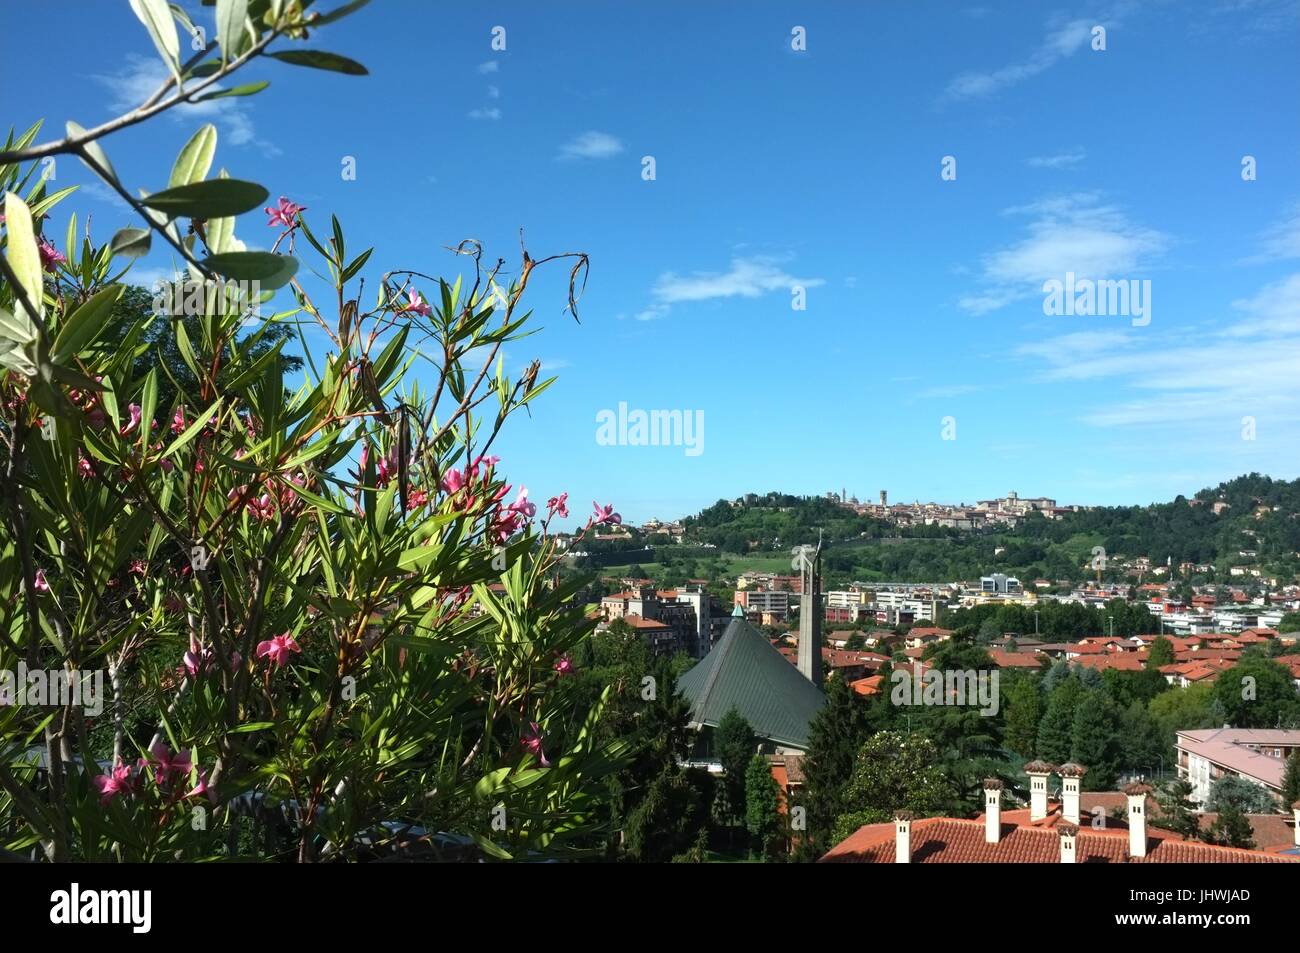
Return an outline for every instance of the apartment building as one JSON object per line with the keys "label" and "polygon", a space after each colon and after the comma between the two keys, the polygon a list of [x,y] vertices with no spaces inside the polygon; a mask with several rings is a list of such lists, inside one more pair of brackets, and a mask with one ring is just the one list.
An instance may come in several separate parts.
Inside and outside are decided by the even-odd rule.
{"label": "apartment building", "polygon": [[1225,776],[1236,776],[1259,784],[1280,798],[1286,759],[1300,747],[1300,729],[1238,729],[1225,727],[1221,729],[1190,730],[1177,732],[1176,743],[1178,776],[1192,784],[1192,799],[1201,805],[1208,799],[1213,782]]}

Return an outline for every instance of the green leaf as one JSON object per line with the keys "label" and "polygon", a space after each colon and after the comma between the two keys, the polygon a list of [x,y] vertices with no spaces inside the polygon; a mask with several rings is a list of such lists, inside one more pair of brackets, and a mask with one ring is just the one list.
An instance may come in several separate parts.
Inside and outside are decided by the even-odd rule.
{"label": "green leaf", "polygon": [[265,54],[287,63],[313,68],[343,73],[349,75],[368,75],[368,70],[361,64],[349,58],[329,52],[313,50],[286,50]]}
{"label": "green leaf", "polygon": [[262,721],[260,722],[252,722],[243,724],[231,729],[229,733],[234,734],[251,733],[268,729],[274,727],[274,722],[268,721]]}
{"label": "green leaf", "polygon": [[145,255],[150,251],[152,231],[148,229],[126,227],[115,233],[110,242],[110,254],[115,257],[120,256],[129,259],[135,259]]}
{"label": "green leaf", "polygon": [[121,285],[114,285],[100,291],[83,303],[67,316],[61,326],[52,347],[52,359],[60,365],[89,345],[100,334],[112,313],[113,307],[126,289]]}
{"label": "green leaf", "polygon": [[[98,174],[102,170],[108,177],[110,181],[117,182],[118,180],[114,169],[106,154],[97,142],[92,140],[82,144],[80,148],[86,154],[82,158],[82,162]],[[85,134],[86,130],[76,122],[70,120],[65,123],[66,134],[71,137],[79,137]],[[95,165],[88,163],[87,158],[94,161]],[[94,168],[97,164],[99,169]]]}
{"label": "green leaf", "polygon": [[158,377],[157,368],[155,367],[150,370],[143,387],[141,398],[141,413],[140,436],[141,446],[147,449],[152,433],[152,423],[157,409],[158,393]]}
{"label": "green leaf", "polygon": [[223,60],[227,61],[237,58],[244,38],[244,24],[248,14],[248,0],[217,0],[216,9],[216,19],[218,38]]}
{"label": "green leaf", "polygon": [[217,130],[213,124],[209,123],[201,127],[183,148],[177,158],[172,170],[168,183],[169,189],[203,181],[206,177],[214,157],[217,140]]}
{"label": "green leaf", "polygon": [[169,6],[166,0],[129,0],[133,11],[149,33],[159,53],[179,81],[179,39]]}
{"label": "green leaf", "polygon": [[194,418],[194,420],[186,430],[182,432],[163,454],[164,458],[171,457],[195,438],[207,424],[224,399],[219,397],[206,411]]}
{"label": "green leaf", "polygon": [[354,0],[326,13],[322,14],[313,21],[312,26],[317,27],[323,26],[342,18],[367,5],[371,0]]}
{"label": "green leaf", "polygon": [[240,180],[219,178],[166,189],[142,199],[142,204],[176,218],[183,217],[206,219],[237,215],[257,207],[267,200],[269,193],[261,185]]}
{"label": "green leaf", "polygon": [[298,261],[292,256],[278,255],[267,252],[255,252],[245,251],[214,254],[203,260],[203,264],[213,271],[230,279],[259,282],[264,290],[275,290],[287,284],[297,271]]}
{"label": "green leaf", "polygon": [[[43,316],[43,271],[31,215],[28,207],[18,195],[10,192],[5,195],[5,208],[9,265],[17,278],[19,285],[26,294],[35,312],[29,315],[33,325]],[[21,301],[15,298],[16,305],[21,305]],[[21,319],[23,315],[19,313],[17,317]]]}
{"label": "green leaf", "polygon": [[228,97],[239,97],[253,95],[261,91],[270,85],[269,81],[259,81],[227,89],[220,89],[204,93],[194,98],[191,102],[196,103]]}
{"label": "green leaf", "polygon": [[373,251],[372,247],[361,254],[349,264],[343,271],[340,280],[340,284],[344,284],[357,274],[366,263]]}

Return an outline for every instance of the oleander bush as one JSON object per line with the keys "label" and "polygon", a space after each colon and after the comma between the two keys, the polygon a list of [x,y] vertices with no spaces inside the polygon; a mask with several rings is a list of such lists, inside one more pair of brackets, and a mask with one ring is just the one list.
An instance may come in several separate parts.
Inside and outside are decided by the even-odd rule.
{"label": "oleander bush", "polygon": [[[573,691],[571,652],[591,630],[572,583],[560,583],[551,520],[568,516],[566,496],[551,497],[544,515],[492,449],[503,423],[546,391],[535,363],[517,380],[506,374],[500,350],[532,330],[523,301],[531,273],[554,259],[523,257],[510,277],[472,241],[456,246],[464,280],[427,278],[418,262],[379,272],[368,249],[351,248],[341,224],[215,166],[217,129],[201,126],[147,191],[120,181],[109,159],[113,135],[210,95],[257,95],[265,82],[225,83],[250,65],[365,73],[360,63],[306,46],[365,0],[324,13],[299,0],[216,0],[207,47],[182,60],[198,25],[161,0],[131,0],[172,78],[139,108],[89,131],[70,121],[65,138],[38,144],[39,126],[8,138],[0,158],[4,221],[0,234],[0,494],[0,670],[11,673],[0,711],[0,845],[11,859],[157,861],[231,858],[298,861],[576,857],[600,848],[607,834],[609,777],[628,762],[628,744],[598,730],[607,698]],[[45,234],[46,215],[76,201],[75,187],[52,191],[41,170],[46,156],[76,157],[131,206],[139,222],[107,238],[70,218],[65,237]],[[143,309],[130,264],[153,247],[167,252],[179,270]],[[33,671],[103,686],[100,695],[32,704]],[[586,274],[586,257],[566,255],[570,290],[570,308]],[[602,505],[587,526],[619,519]],[[265,206],[269,223],[243,217]]]}

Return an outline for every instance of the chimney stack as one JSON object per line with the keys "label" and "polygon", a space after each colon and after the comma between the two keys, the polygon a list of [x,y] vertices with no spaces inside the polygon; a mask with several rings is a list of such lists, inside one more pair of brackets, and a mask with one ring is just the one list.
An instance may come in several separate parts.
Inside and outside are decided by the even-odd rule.
{"label": "chimney stack", "polygon": [[1037,821],[1045,819],[1047,815],[1047,779],[1055,769],[1050,763],[1039,761],[1034,761],[1025,765],[1024,770],[1030,781],[1031,803],[1031,821]]}
{"label": "chimney stack", "polygon": [[986,843],[995,844],[1000,841],[1001,818],[1000,807],[1000,800],[1003,787],[1003,782],[997,779],[985,779],[983,786],[985,795],[985,825]]}
{"label": "chimney stack", "polygon": [[912,812],[901,810],[895,813],[896,837],[896,850],[895,863],[910,863],[911,855],[911,828],[913,817]]}
{"label": "chimney stack", "polygon": [[1145,857],[1147,853],[1147,837],[1145,811],[1147,795],[1153,793],[1153,787],[1143,782],[1136,782],[1123,789],[1128,802],[1129,852],[1132,857]]}
{"label": "chimney stack", "polygon": [[1081,780],[1087,771],[1086,767],[1072,762],[1068,762],[1058,769],[1063,784],[1062,795],[1062,812],[1065,820],[1076,826],[1080,824],[1080,796]]}
{"label": "chimney stack", "polygon": [[1077,862],[1077,845],[1079,830],[1078,826],[1070,823],[1061,823],[1057,828],[1060,839],[1060,863],[1073,864]]}

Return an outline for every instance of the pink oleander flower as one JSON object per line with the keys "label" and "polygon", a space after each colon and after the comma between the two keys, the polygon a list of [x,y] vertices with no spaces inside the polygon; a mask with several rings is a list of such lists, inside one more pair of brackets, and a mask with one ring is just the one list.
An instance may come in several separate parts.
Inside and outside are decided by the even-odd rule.
{"label": "pink oleander flower", "polygon": [[558,515],[561,518],[566,518],[570,515],[567,506],[567,501],[568,493],[565,492],[556,497],[549,498],[547,502],[548,512],[548,516],[554,516]]}
{"label": "pink oleander flower", "polygon": [[105,411],[100,407],[96,406],[87,412],[88,423],[95,429],[101,429],[107,424],[107,417]]}
{"label": "pink oleander flower", "polygon": [[440,484],[445,493],[452,494],[457,492],[469,481],[466,473],[456,469],[453,469],[444,474]]}
{"label": "pink oleander flower", "polygon": [[167,744],[160,741],[150,749],[151,759],[153,764],[155,781],[160,785],[165,785],[170,781],[172,774],[183,778],[189,775],[193,767],[189,755],[183,752],[173,754]]}
{"label": "pink oleander flower", "polygon": [[83,455],[79,455],[78,466],[79,475],[83,478],[88,478],[94,475],[95,471],[89,460]]}
{"label": "pink oleander flower", "polygon": [[138,558],[135,558],[131,560],[128,572],[132,574],[144,575],[148,574],[144,561]]}
{"label": "pink oleander flower", "polygon": [[621,524],[622,520],[621,515],[613,511],[613,504],[609,504],[603,507],[593,500],[594,516],[593,518],[595,525],[610,524]]}
{"label": "pink oleander flower", "polygon": [[386,458],[380,458],[376,464],[376,473],[378,485],[382,487],[386,486],[396,477],[398,470],[397,452],[394,448]]}
{"label": "pink oleander flower", "polygon": [[496,514],[491,525],[490,532],[498,544],[504,544],[515,531],[519,521],[519,514],[509,509],[499,509]]}
{"label": "pink oleander flower", "polygon": [[[205,672],[211,669],[214,659],[212,650],[201,648],[196,638],[191,635],[188,649],[183,655],[182,662],[185,670],[192,679],[201,672]],[[175,611],[181,611],[184,607],[180,600],[173,596],[168,598],[175,600]]]}
{"label": "pink oleander flower", "polygon": [[562,676],[571,674],[576,671],[575,667],[571,659],[566,654],[558,658],[553,667],[555,672]]}
{"label": "pink oleander flower", "polygon": [[184,431],[187,426],[184,405],[178,405],[174,413],[172,422],[170,426],[171,431],[178,435]]}
{"label": "pink oleander flower", "polygon": [[216,792],[209,787],[208,780],[208,773],[206,769],[198,770],[198,777],[197,784],[183,796],[188,799],[189,798],[201,796],[206,796],[211,803],[215,804],[218,800]]}
{"label": "pink oleander flower", "polygon": [[35,571],[34,580],[34,588],[39,593],[48,593],[51,588],[45,576],[44,570],[39,568]]}
{"label": "pink oleander flower", "polygon": [[531,518],[535,516],[537,509],[536,505],[528,500],[528,491],[526,487],[521,487],[517,495],[515,502],[511,504],[510,509],[514,512],[526,518]]}
{"label": "pink oleander flower", "polygon": [[538,757],[539,762],[542,767],[550,767],[552,763],[546,758],[543,748],[544,736],[537,722],[530,722],[530,729],[521,736],[521,741],[525,749]]}
{"label": "pink oleander flower", "polygon": [[417,508],[426,505],[429,499],[428,493],[422,489],[415,489],[410,493],[408,503],[413,508]]}
{"label": "pink oleander flower", "polygon": [[273,227],[282,225],[287,228],[295,227],[297,215],[301,212],[307,208],[292,202],[282,195],[277,206],[263,209],[269,214],[268,226]]}
{"label": "pink oleander flower", "polygon": [[276,519],[276,505],[270,494],[265,493],[249,501],[247,508],[254,520],[268,522]]}
{"label": "pink oleander flower", "polygon": [[288,660],[290,653],[301,653],[300,648],[288,631],[271,639],[259,643],[256,652],[256,658],[270,657],[271,663],[281,668]]}
{"label": "pink oleander flower", "polygon": [[139,426],[141,422],[142,409],[140,405],[132,402],[129,406],[130,419],[128,423],[119,430],[120,435],[125,436],[135,431]]}
{"label": "pink oleander flower", "polygon": [[42,238],[39,242],[38,249],[42,267],[46,272],[54,272],[58,264],[66,263],[66,257],[61,253],[49,242]]}
{"label": "pink oleander flower", "polygon": [[100,794],[101,805],[107,805],[116,795],[132,793],[132,785],[131,768],[127,765],[119,763],[113,767],[109,773],[99,775],[93,778],[93,783]]}
{"label": "pink oleander flower", "polygon": [[476,473],[481,467],[487,470],[492,470],[500,460],[500,456],[484,456],[480,455],[473,463],[473,469]]}
{"label": "pink oleander flower", "polygon": [[427,317],[431,315],[431,308],[423,299],[419,293],[411,288],[408,292],[408,305],[401,309],[403,312],[413,312],[422,316]]}

